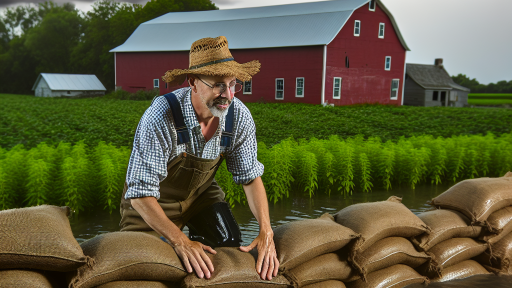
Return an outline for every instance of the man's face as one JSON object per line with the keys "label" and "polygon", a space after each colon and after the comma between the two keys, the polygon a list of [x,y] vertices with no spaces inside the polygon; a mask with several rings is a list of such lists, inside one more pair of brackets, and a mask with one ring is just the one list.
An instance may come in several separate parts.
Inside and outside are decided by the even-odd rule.
{"label": "man's face", "polygon": [[[236,78],[233,76],[225,77],[217,76],[196,75],[192,76],[202,103],[210,110],[214,117],[220,117],[227,113],[227,110],[234,96],[233,90],[229,88],[231,84],[236,83]],[[215,93],[215,90],[220,90],[218,89],[224,85],[225,89],[221,94]]]}

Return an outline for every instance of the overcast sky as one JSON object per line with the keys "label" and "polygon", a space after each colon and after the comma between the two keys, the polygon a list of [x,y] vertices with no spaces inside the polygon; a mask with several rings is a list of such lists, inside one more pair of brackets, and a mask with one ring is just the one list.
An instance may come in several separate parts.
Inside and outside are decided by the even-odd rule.
{"label": "overcast sky", "polygon": [[[512,7],[512,0],[382,0],[394,16],[398,24],[402,34],[411,51],[407,52],[407,63],[433,64],[435,58],[443,58],[445,67],[450,75],[456,75],[462,73],[485,84],[502,80],[512,81],[512,19],[511,15]],[[315,0],[212,0],[221,9],[227,9],[309,2],[315,2]],[[24,3],[33,3],[44,2],[44,0],[0,0],[0,7],[15,6]],[[53,0],[58,3],[73,2],[77,8],[83,11],[89,11],[94,1],[77,1]],[[130,0],[125,2],[145,4],[145,0]]]}

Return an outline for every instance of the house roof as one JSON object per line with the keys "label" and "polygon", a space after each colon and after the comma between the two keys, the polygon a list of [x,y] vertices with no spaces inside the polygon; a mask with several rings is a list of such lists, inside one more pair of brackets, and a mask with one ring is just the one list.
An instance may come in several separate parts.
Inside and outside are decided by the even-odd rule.
{"label": "house roof", "polygon": [[67,74],[45,73],[41,73],[38,77],[32,88],[34,91],[42,77],[46,81],[49,86],[51,90],[57,90],[80,91],[106,91],[106,89],[100,81],[95,75],[85,74]]}
{"label": "house roof", "polygon": [[[109,52],[181,51],[189,51],[192,43],[198,39],[206,37],[216,37],[223,34],[228,39],[230,49],[242,49],[280,47],[321,45],[328,45],[335,37],[355,10],[364,5],[368,5],[369,0],[335,0],[327,1],[248,8],[219,10],[187,12],[172,12],[141,24],[124,43]],[[378,5],[389,16],[397,34],[404,48],[409,50],[391,13],[381,2],[377,0]]]}
{"label": "house roof", "polygon": [[444,68],[443,66],[430,65],[424,64],[411,64],[407,63],[406,66],[406,74],[411,78],[419,85],[425,89],[445,89],[450,90],[455,89],[469,92],[469,89],[460,85],[456,84]]}

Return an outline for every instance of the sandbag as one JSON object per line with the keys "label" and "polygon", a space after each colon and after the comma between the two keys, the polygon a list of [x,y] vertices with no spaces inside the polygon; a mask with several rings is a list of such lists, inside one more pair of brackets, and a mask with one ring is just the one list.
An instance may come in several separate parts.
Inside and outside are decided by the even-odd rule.
{"label": "sandbag", "polygon": [[512,232],[512,207],[510,206],[496,211],[489,216],[487,220],[487,230],[485,234],[480,237],[481,240],[491,243],[495,243],[499,241],[508,234]]}
{"label": "sandbag", "polygon": [[321,282],[304,286],[304,288],[346,288],[345,284],[343,282],[334,280],[330,280],[322,282]]}
{"label": "sandbag", "polygon": [[430,229],[415,215],[404,205],[401,202],[401,198],[393,196],[386,201],[367,203],[362,203],[351,205],[343,209],[334,215],[335,221],[340,224],[362,235],[352,245],[353,252],[360,252],[365,250],[379,240],[389,237],[412,237],[417,236],[423,233],[429,233]]}
{"label": "sandbag", "polygon": [[140,281],[135,280],[131,281],[115,281],[104,284],[95,287],[98,288],[152,288],[178,288],[180,287],[180,283],[165,282],[155,281]]}
{"label": "sandbag", "polygon": [[475,259],[486,268],[493,268],[492,270],[496,272],[506,273],[510,269],[512,257],[512,233],[509,233],[499,241],[490,245],[490,251],[492,251],[492,257],[488,250],[487,252],[477,256]]}
{"label": "sandbag", "polygon": [[403,287],[410,284],[417,283],[429,283],[428,278],[420,275],[412,268],[408,266],[399,264],[393,266],[370,273],[367,277],[367,282],[365,282],[361,279],[348,283],[345,283],[348,288],[375,288],[379,287],[394,288],[398,288]]}
{"label": "sandbag", "polygon": [[485,178],[470,179],[462,181],[453,186],[443,193],[432,200],[431,204],[439,208],[451,209],[459,211],[471,219],[473,224],[487,225],[486,221],[490,214],[505,207],[512,205],[512,172],[503,177],[495,178]]}
{"label": "sandbag", "polygon": [[466,260],[457,264],[444,268],[442,273],[442,277],[438,278],[431,279],[432,282],[444,282],[457,279],[461,279],[476,275],[485,274],[492,274],[485,269],[482,265],[473,260]]}
{"label": "sandbag", "polygon": [[0,272],[0,287],[19,288],[25,288],[29,287],[38,288],[53,288],[66,287],[66,283],[62,280],[64,276],[59,274],[59,273],[47,271],[29,270],[4,270]]}
{"label": "sandbag", "polygon": [[188,274],[183,267],[179,258],[172,247],[170,245],[158,238],[141,232],[112,232],[99,235],[81,244],[84,254],[93,258],[95,263],[92,268],[84,265],[71,275],[70,288],[88,287],[92,287],[114,281],[131,280],[145,280],[179,282]]}
{"label": "sandbag", "polygon": [[428,261],[432,258],[423,252],[418,252],[410,241],[401,237],[389,237],[378,241],[370,247],[362,252],[357,254],[349,260],[363,277],[364,279],[368,273],[386,268],[398,264],[403,264],[413,268],[417,267]]}
{"label": "sandbag", "polygon": [[86,257],[73,235],[68,218],[70,211],[69,207],[62,207],[47,205],[0,211],[0,269],[35,269],[65,272],[75,270],[79,267],[91,261],[90,258]]}
{"label": "sandbag", "polygon": [[227,288],[235,288],[239,287],[248,288],[283,288],[291,286],[289,282],[284,276],[273,277],[271,281],[266,280],[262,280],[256,270],[257,253],[255,249],[249,253],[240,251],[238,247],[217,247],[215,255],[208,254],[214,267],[214,271],[210,279],[198,278],[196,274],[192,273],[185,277],[182,283],[182,288],[195,288],[204,287]]}
{"label": "sandbag", "polygon": [[419,249],[422,251],[427,251],[432,247],[441,242],[453,238],[461,238],[465,237],[470,238],[476,238],[482,234],[482,226],[471,226],[471,220],[458,211],[444,209],[438,209],[433,211],[424,212],[417,215],[427,226],[431,228],[431,234],[422,234],[411,239],[412,243]]}
{"label": "sandbag", "polygon": [[427,276],[430,278],[435,278],[440,276],[439,272],[443,273],[443,269],[474,257],[481,254],[489,247],[487,243],[482,242],[478,242],[470,238],[454,238],[447,240],[440,243],[431,248],[427,253],[429,255],[435,260],[438,266],[438,270],[433,270],[431,265],[423,264],[417,269],[420,274]]}
{"label": "sandbag", "polygon": [[336,280],[346,282],[354,281],[360,278],[357,272],[348,264],[347,260],[348,256],[346,251],[339,251],[336,253],[330,253],[319,256],[300,265],[290,270],[285,271],[285,277],[296,287],[303,287],[312,284],[329,280]]}
{"label": "sandbag", "polygon": [[316,219],[299,220],[287,223],[279,226],[274,229],[274,241],[280,264],[280,271],[292,269],[299,265],[316,257],[324,254],[336,251],[342,248],[353,239],[360,236],[350,229],[336,223],[331,215],[327,213]]}

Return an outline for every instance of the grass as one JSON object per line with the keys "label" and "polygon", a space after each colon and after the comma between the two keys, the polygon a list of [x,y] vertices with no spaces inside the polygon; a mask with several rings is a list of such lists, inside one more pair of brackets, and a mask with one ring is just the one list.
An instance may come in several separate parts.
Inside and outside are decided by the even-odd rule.
{"label": "grass", "polygon": [[[512,109],[487,109],[440,107],[423,107],[375,105],[363,105],[328,107],[317,105],[285,103],[246,103],[252,114],[256,124],[258,141],[272,146],[289,137],[295,139],[306,138],[328,139],[332,135],[338,135],[343,140],[360,134],[366,139],[370,137],[378,137],[383,141],[396,140],[403,136],[407,137],[425,135],[448,137],[455,135],[485,135],[488,131],[498,135],[512,132]],[[52,98],[43,98],[26,95],[16,95],[0,94],[0,147],[9,149],[20,143],[27,148],[35,147],[43,141],[51,145],[55,145],[62,141],[75,144],[81,141],[90,146],[95,146],[102,140],[117,147],[126,146],[131,147],[135,130],[141,117],[152,101],[127,101],[101,98],[74,99]]]}
{"label": "grass", "polygon": [[505,104],[512,105],[512,99],[470,99],[472,98],[468,99],[468,104],[470,105],[489,106],[503,105]]}
{"label": "grass", "polygon": [[512,94],[508,94],[492,93],[471,93],[469,94],[468,95],[469,99],[512,99]]}

